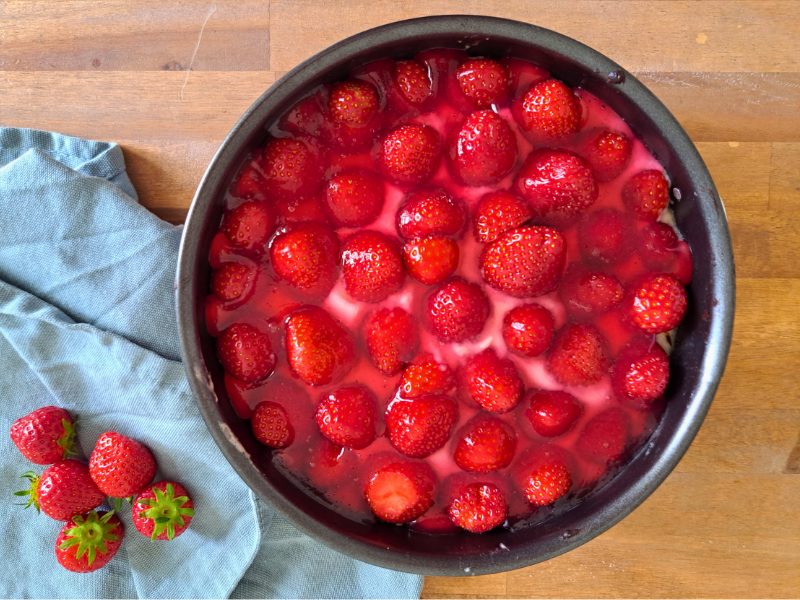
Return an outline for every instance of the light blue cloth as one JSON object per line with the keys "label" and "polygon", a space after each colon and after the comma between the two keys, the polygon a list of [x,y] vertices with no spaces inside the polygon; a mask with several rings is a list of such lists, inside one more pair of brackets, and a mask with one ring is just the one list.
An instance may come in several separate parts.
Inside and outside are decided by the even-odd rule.
{"label": "light blue cloth", "polygon": [[75,597],[208,598],[231,597],[280,598],[418,598],[423,578],[381,569],[347,558],[302,535],[249,491],[216,448],[194,405],[180,360],[173,292],[174,272],[181,229],[163,222],[136,203],[136,193],[126,173],[122,152],[116,144],[94,142],[38,131],[0,127],[0,427],[6,432],[16,419],[43,405],[58,405],[80,419],[77,438],[85,460],[100,434],[111,429],[138,439],[151,449],[160,468],[157,478],[181,481],[193,496],[197,513],[189,530],[172,542],[151,542],[133,528],[129,510],[120,511],[126,534],[121,549],[108,566],[92,574],[71,574],[56,563],[53,543],[62,524],[13,504],[12,492],[25,486],[17,476],[32,467],[13,446],[8,435],[0,435],[0,540],[0,598],[56,598]]}

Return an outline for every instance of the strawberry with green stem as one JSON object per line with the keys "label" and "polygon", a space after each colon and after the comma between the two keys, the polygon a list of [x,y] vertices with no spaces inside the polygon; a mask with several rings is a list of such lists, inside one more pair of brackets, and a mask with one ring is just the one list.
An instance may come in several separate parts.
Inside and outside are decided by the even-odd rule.
{"label": "strawberry with green stem", "polygon": [[67,411],[61,408],[53,406],[47,406],[38,409],[15,421],[11,426],[10,435],[12,441],[26,459],[36,464],[43,465],[52,464],[76,453],[72,451],[75,435],[75,424]]}
{"label": "strawberry with green stem", "polygon": [[75,515],[70,522],[66,523],[61,530],[55,542],[55,551],[58,562],[67,570],[79,573],[86,573],[95,571],[106,565],[116,554],[122,542],[124,535],[122,525],[114,511],[98,513],[93,510],[86,515]]}
{"label": "strawberry with green stem", "polygon": [[173,481],[160,481],[150,486],[140,493],[134,502],[132,513],[134,525],[139,532],[153,540],[172,540],[182,534],[188,527],[195,514],[193,501],[184,487]]}
{"label": "strawberry with green stem", "polygon": [[31,471],[24,473],[21,477],[31,480],[29,490],[14,492],[18,496],[30,496],[25,508],[33,506],[55,520],[67,521],[76,515],[84,514],[102,504],[106,497],[90,476],[89,469],[84,463],[74,459],[66,459],[58,462],[46,469],[40,476]]}

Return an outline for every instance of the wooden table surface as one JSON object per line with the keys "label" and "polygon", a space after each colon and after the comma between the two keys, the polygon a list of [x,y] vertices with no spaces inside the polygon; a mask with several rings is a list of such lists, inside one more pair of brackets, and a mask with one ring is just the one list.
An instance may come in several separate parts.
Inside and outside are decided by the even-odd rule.
{"label": "wooden table surface", "polygon": [[706,161],[727,208],[736,259],[737,310],[733,343],[726,373],[709,414],[694,444],[666,482],[624,521],[588,544],[551,561],[513,572],[474,578],[427,578],[422,597],[798,597],[800,593],[800,297],[800,1],[580,0],[427,0],[423,2],[362,0],[186,1],[155,0],[78,2],[65,0],[1,1],[0,9],[0,125],[37,128],[120,143],[142,203],[165,220],[182,222],[197,184],[216,148],[240,115],[271,84],[306,57],[347,36],[392,21],[433,14],[466,13],[508,17],[547,27],[580,40],[617,61],[658,94],[687,130]]}

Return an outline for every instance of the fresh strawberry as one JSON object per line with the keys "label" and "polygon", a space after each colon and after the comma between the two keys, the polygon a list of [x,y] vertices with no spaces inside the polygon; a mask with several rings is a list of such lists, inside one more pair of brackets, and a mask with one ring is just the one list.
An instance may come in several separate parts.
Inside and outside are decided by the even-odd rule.
{"label": "fresh strawberry", "polygon": [[493,349],[489,348],[471,357],[465,365],[461,374],[462,387],[467,396],[479,404],[486,410],[490,412],[504,413],[514,408],[521,398],[524,390],[524,385],[513,363],[508,359],[500,359]]}
{"label": "fresh strawberry", "polygon": [[427,126],[415,124],[406,124],[392,130],[381,139],[376,159],[376,164],[378,168],[388,179],[397,184],[404,185],[418,185],[424,183],[432,176],[439,166],[441,151],[441,143],[438,133],[433,129]]}
{"label": "fresh strawberry", "polygon": [[628,436],[628,418],[620,408],[609,408],[592,418],[584,427],[576,444],[577,451],[587,460],[599,464],[608,464],[619,459],[624,452]]}
{"label": "fresh strawberry", "polygon": [[76,515],[62,527],[55,541],[55,552],[58,563],[67,570],[78,573],[88,573],[98,570],[110,562],[120,548],[124,535],[123,527],[117,516],[113,512],[99,512],[91,511],[86,516]]}
{"label": "fresh strawberry", "polygon": [[589,324],[574,324],[566,326],[558,333],[547,358],[547,364],[550,371],[561,384],[572,386],[585,386],[598,382],[604,375],[608,361],[605,348],[606,342],[602,335],[597,328]]}
{"label": "fresh strawberry", "polygon": [[354,451],[334,443],[323,436],[319,441],[310,448],[307,460],[307,476],[311,483],[318,489],[327,489],[342,482],[353,481],[358,477],[359,457]]}
{"label": "fresh strawberry", "polygon": [[612,370],[612,385],[616,395],[620,400],[636,408],[643,409],[648,407],[651,401],[659,397],[663,394],[669,380],[670,369],[668,356],[660,346],[653,341],[637,343],[633,342],[621,351]]}
{"label": "fresh strawberry", "polygon": [[480,413],[477,417],[473,418],[458,435],[454,455],[455,462],[462,470],[470,472],[487,473],[496,471],[507,467],[513,459],[516,447],[516,436],[512,428],[497,418]]}
{"label": "fresh strawberry", "polygon": [[287,412],[283,406],[275,402],[267,401],[262,401],[257,406],[250,419],[253,433],[257,440],[263,444],[275,448],[283,448],[289,446],[294,440],[294,430]]}
{"label": "fresh strawberry", "polygon": [[566,256],[566,239],[559,231],[545,227],[533,226],[509,230],[496,240],[485,247],[480,258],[480,267],[486,281],[493,287],[509,295],[520,298],[527,298],[539,296],[552,290],[563,272]]}
{"label": "fresh strawberry", "polygon": [[529,503],[535,506],[548,506],[566,494],[572,485],[572,478],[568,467],[565,462],[556,457],[541,459],[526,473],[522,490]]}
{"label": "fresh strawberry", "polygon": [[265,249],[266,244],[276,228],[276,224],[274,211],[264,202],[250,201],[240,205],[224,216],[220,230],[235,247],[256,254],[261,254]]}
{"label": "fresh strawberry", "polygon": [[570,88],[561,82],[554,79],[548,79],[532,85],[528,92],[514,104],[513,109],[514,116],[522,130],[528,133],[538,141],[553,141],[562,139],[578,131],[581,125],[581,109],[580,104]]}
{"label": "fresh strawberry", "polygon": [[315,223],[301,223],[276,237],[270,249],[270,258],[275,272],[303,295],[312,298],[322,299],[330,292],[338,276],[339,254],[339,240],[336,234],[325,226]]}
{"label": "fresh strawberry", "polygon": [[324,201],[323,206],[336,227],[362,227],[371,223],[376,219],[382,210],[385,197],[385,184],[375,173],[363,170],[346,170],[335,175],[328,181],[324,194]]}
{"label": "fresh strawberry", "polygon": [[409,400],[396,398],[390,403],[385,416],[387,434],[397,450],[412,458],[423,458],[441,448],[449,439],[451,430],[457,419],[457,407],[450,397],[442,395],[428,395]]}
{"label": "fresh strawberry", "polygon": [[560,436],[567,432],[579,418],[584,410],[578,400],[571,395],[562,391],[535,390],[530,393],[525,415],[530,422],[535,432],[544,437],[550,438]]}
{"label": "fresh strawberry", "polygon": [[319,91],[301,100],[288,110],[280,120],[279,126],[282,130],[295,135],[303,135],[320,136],[325,119],[324,107],[326,102],[323,92]]}
{"label": "fresh strawberry", "polygon": [[406,268],[411,276],[422,284],[429,285],[440,283],[453,274],[458,266],[459,256],[459,245],[450,238],[431,236],[414,239],[406,243],[403,249],[403,257]]}
{"label": "fresh strawberry", "polygon": [[103,493],[116,498],[129,498],[141,492],[154,479],[156,472],[156,462],[149,450],[138,441],[113,431],[102,433],[97,441],[90,458],[89,469],[91,477]]}
{"label": "fresh strawberry", "polygon": [[432,84],[428,68],[415,60],[397,62],[395,72],[395,80],[402,96],[407,102],[415,106],[421,106],[431,97],[432,89]]}
{"label": "fresh strawberry", "polygon": [[532,152],[528,157],[516,176],[512,189],[529,202],[536,216],[557,224],[565,223],[592,205],[598,197],[599,189],[588,162],[566,151],[545,149]]}
{"label": "fresh strawberry", "polygon": [[453,523],[466,530],[475,533],[483,533],[501,525],[505,522],[508,514],[508,506],[502,493],[496,486],[486,483],[476,483],[468,486],[454,499],[449,508],[448,514]]}
{"label": "fresh strawberry", "polygon": [[311,196],[316,192],[322,181],[322,166],[318,151],[309,144],[301,140],[292,138],[273,138],[266,144],[260,166],[266,189],[271,196],[293,199]]}
{"label": "fresh strawberry", "polygon": [[489,243],[494,241],[507,231],[519,227],[534,216],[529,205],[514,194],[503,190],[498,190],[485,194],[474,209],[474,233],[479,242]]}
{"label": "fresh strawberry", "polygon": [[462,92],[476,109],[486,109],[492,106],[501,104],[505,99],[508,91],[509,81],[508,72],[504,66],[492,59],[476,59],[464,62],[459,67],[456,73],[457,81]]}
{"label": "fresh strawberry", "polygon": [[475,337],[482,331],[490,311],[490,305],[487,297],[479,285],[454,277],[435,288],[425,301],[425,322],[428,329],[435,334],[440,342],[463,342]]}
{"label": "fresh strawberry", "polygon": [[450,391],[455,385],[455,378],[448,365],[437,363],[432,354],[424,353],[416,357],[404,370],[399,386],[399,392],[402,398],[412,399],[431,394],[444,394]]}
{"label": "fresh strawberry", "polygon": [[622,189],[622,199],[627,208],[634,211],[643,219],[656,221],[669,202],[669,183],[662,172],[658,170],[646,170],[636,174],[627,181]]}
{"label": "fresh strawberry", "polygon": [[344,386],[322,396],[319,402],[316,413],[316,422],[320,432],[334,443],[348,448],[359,449],[365,448],[375,439],[378,416],[374,394],[365,386],[358,384]]}
{"label": "fresh strawberry", "polygon": [[433,505],[435,497],[436,475],[428,464],[405,461],[398,461],[381,468],[370,477],[365,490],[365,497],[374,514],[380,519],[391,523],[400,524],[415,520]]}
{"label": "fresh strawberry", "polygon": [[679,240],[674,230],[669,224],[660,222],[650,222],[642,229],[638,251],[639,256],[647,267],[655,271],[666,271],[675,261],[678,250]]}
{"label": "fresh strawberry", "polygon": [[466,186],[477,187],[495,184],[505,177],[515,165],[517,153],[517,145],[515,137],[510,127],[497,113],[488,110],[473,113],[453,132],[448,141],[447,156],[451,175],[459,183]]}
{"label": "fresh strawberry", "polygon": [[407,196],[398,210],[397,217],[397,228],[401,237],[405,239],[412,239],[423,236],[433,235],[456,236],[461,233],[465,220],[465,208],[442,189],[424,189],[415,191]]}
{"label": "fresh strawberry", "polygon": [[73,517],[87,512],[99,506],[106,499],[106,495],[93,480],[88,467],[83,463],[74,459],[65,459],[57,462],[49,467],[39,476],[29,471],[21,476],[30,481],[30,489],[14,493],[18,496],[29,496],[26,507],[33,506],[55,520],[67,521]]}
{"label": "fresh strawberry", "polygon": [[249,382],[262,380],[273,372],[276,361],[268,335],[245,323],[235,323],[223,331],[217,340],[217,354],[224,369],[234,377],[240,380]]}
{"label": "fresh strawberry", "polygon": [[680,323],[687,309],[687,296],[683,285],[675,278],[669,275],[661,274],[651,274],[642,278],[629,292],[626,301],[628,314],[635,324],[646,333],[655,334],[670,331]]}
{"label": "fresh strawberry", "polygon": [[383,308],[367,317],[364,324],[364,335],[368,351],[373,363],[379,371],[390,376],[398,372],[404,364],[410,361],[416,352],[419,342],[419,333],[416,319],[407,312],[401,308]]}
{"label": "fresh strawberry", "polygon": [[294,372],[309,384],[317,386],[335,383],[347,374],[355,363],[355,353],[353,343],[346,329],[326,311],[321,308],[312,306],[304,306],[292,312],[286,320],[286,348],[288,361]]}
{"label": "fresh strawberry", "polygon": [[341,255],[343,276],[346,290],[352,298],[358,301],[374,303],[382,301],[402,287],[405,275],[401,254],[394,240],[382,233],[376,231],[362,230],[350,236],[343,244]]}
{"label": "fresh strawberry", "polygon": [[533,357],[538,356],[547,350],[551,344],[554,333],[554,318],[548,310],[538,304],[527,304],[515,308],[508,312],[504,318],[502,331],[504,340],[510,351],[522,356]]}
{"label": "fresh strawberry", "polygon": [[630,141],[625,135],[612,132],[606,129],[599,129],[590,133],[581,148],[580,154],[591,166],[596,180],[601,183],[610,181],[618,177],[626,168],[630,160],[632,152],[632,146]]}
{"label": "fresh strawberry", "polygon": [[601,272],[590,271],[578,263],[573,263],[566,271],[559,287],[559,293],[569,316],[581,320],[589,319],[605,312],[622,301],[624,297],[624,289],[622,285],[614,276]]}
{"label": "fresh strawberry", "polygon": [[356,126],[363,125],[373,117],[379,109],[379,99],[374,87],[364,81],[347,81],[336,84],[331,90],[329,100],[329,108],[332,120],[350,126]]}
{"label": "fresh strawberry", "polygon": [[254,290],[258,271],[254,265],[230,262],[222,265],[222,267],[213,271],[211,282],[212,293],[227,306],[247,301]]}
{"label": "fresh strawberry", "polygon": [[71,454],[75,454],[72,450],[75,434],[74,424],[68,412],[61,408],[53,406],[47,406],[35,410],[29,414],[15,421],[10,428],[10,436],[12,441],[27,460],[39,465],[51,464],[66,458]]}
{"label": "fresh strawberry", "polygon": [[133,503],[132,516],[134,525],[139,532],[153,541],[158,540],[172,540],[182,534],[189,526],[191,521],[195,514],[193,501],[184,487],[173,481],[159,481],[146,488],[137,496]]}
{"label": "fresh strawberry", "polygon": [[581,254],[588,263],[599,265],[609,265],[621,262],[628,258],[632,252],[635,238],[635,232],[627,217],[620,211],[609,208],[605,208],[591,212],[579,223],[578,236]]}

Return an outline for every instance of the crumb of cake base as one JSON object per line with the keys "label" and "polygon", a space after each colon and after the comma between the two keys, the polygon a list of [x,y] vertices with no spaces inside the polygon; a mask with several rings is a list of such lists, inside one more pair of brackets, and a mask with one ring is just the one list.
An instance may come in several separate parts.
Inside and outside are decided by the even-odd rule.
{"label": "crumb of cake base", "polygon": [[[581,501],[589,489],[605,484],[654,430],[665,402],[661,394],[669,373],[653,343],[669,351],[676,337],[651,321],[672,325],[684,310],[668,313],[667,291],[674,296],[691,281],[691,252],[677,230],[670,208],[662,209],[667,182],[660,165],[617,113],[585,90],[568,88],[537,65],[518,59],[476,59],[459,50],[430,50],[403,64],[385,58],[355,70],[344,84],[321,86],[287,112],[269,132],[280,141],[252,152],[225,197],[225,217],[211,247],[212,287],[206,302],[207,328],[217,338],[234,325],[248,325],[273,352],[274,371],[249,364],[258,355],[247,337],[226,343],[224,357],[237,356],[237,368],[224,375],[227,394],[239,416],[250,419],[255,411],[264,455],[306,492],[356,521],[412,521],[408,526],[431,533],[450,533],[460,526],[477,533],[476,518],[500,527],[520,527],[543,521]],[[504,325],[511,310],[534,305],[551,316],[553,331],[530,356],[505,344]],[[357,385],[371,397],[370,432],[356,443],[332,433],[330,422],[357,429],[358,415],[339,415],[333,399]],[[483,386],[505,386],[500,394],[479,395],[462,375],[475,356],[490,356]],[[408,315],[404,334],[371,330],[365,339],[366,321],[379,312]],[[525,187],[516,186],[522,163],[545,147],[554,156],[535,168],[551,179],[544,183],[525,173]],[[291,316],[311,310],[328,325],[311,333],[286,329]],[[388,282],[384,252],[370,244],[346,244],[365,235],[396,246]],[[466,453],[464,435],[477,444],[502,436],[504,452],[495,457],[487,448]],[[495,252],[482,260],[486,246],[525,239],[513,252]],[[419,384],[430,369],[440,369],[447,389]],[[520,227],[555,227],[557,236],[529,236]],[[505,261],[491,266],[503,278],[487,280],[485,259]],[[397,270],[404,245],[420,250]],[[640,369],[654,379],[647,387],[632,383]],[[298,340],[303,340],[302,364],[287,354],[287,343],[296,357]],[[379,293],[364,293],[359,276],[378,286]],[[661,275],[659,286],[645,285],[643,275]],[[387,354],[376,364],[375,344],[382,341]],[[555,239],[563,247],[557,261],[548,245]],[[562,394],[562,403],[542,401],[550,391]],[[418,391],[405,397],[400,392],[413,380]],[[536,103],[549,103],[553,113],[541,115]],[[426,299],[440,289],[448,290],[431,304]],[[349,281],[343,277],[343,260],[348,261]],[[447,312],[433,320],[428,310]],[[507,86],[491,78],[508,76]],[[474,220],[481,218],[480,240]]]}

